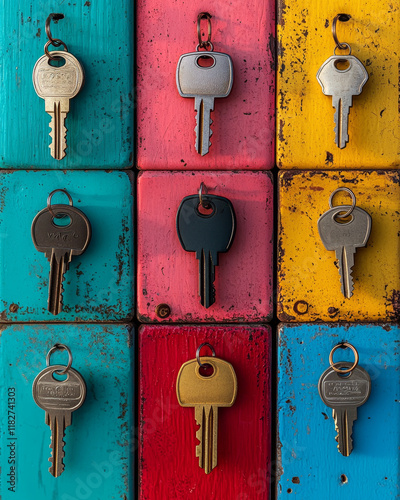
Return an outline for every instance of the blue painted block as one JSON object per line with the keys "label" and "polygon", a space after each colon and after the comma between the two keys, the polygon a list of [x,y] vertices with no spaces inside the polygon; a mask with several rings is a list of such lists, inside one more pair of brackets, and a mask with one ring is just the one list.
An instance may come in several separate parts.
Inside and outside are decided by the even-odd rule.
{"label": "blue painted block", "polygon": [[[0,322],[48,321],[81,322],[126,320],[134,316],[133,210],[132,181],[131,174],[126,172],[42,171],[1,171],[0,176],[0,258],[2,263],[0,273]],[[73,257],[64,280],[64,310],[56,316],[47,311],[48,285],[50,265],[45,255],[35,249],[31,236],[31,225],[36,214],[45,207],[49,193],[58,188],[65,188],[71,195],[75,206],[84,212],[91,222],[92,238],[86,251],[80,256]],[[64,193],[55,193],[52,203],[69,203]]]}
{"label": "blue painted block", "polygon": [[[0,341],[0,398],[2,407],[0,413],[0,460],[1,472],[0,497],[4,500],[67,500],[134,499],[132,486],[134,446],[131,440],[131,432],[134,426],[133,411],[133,352],[130,325],[39,325],[2,325]],[[46,365],[46,353],[57,342],[66,344],[72,351],[74,368],[84,377],[88,389],[85,403],[72,415],[72,424],[66,429],[65,442],[65,472],[56,479],[48,472],[50,452],[50,429],[45,423],[45,412],[36,405],[32,397],[32,384],[36,376]],[[51,358],[51,364],[66,364],[68,358],[66,352],[57,351]],[[13,486],[12,477],[16,478],[14,490],[10,490]]]}
{"label": "blue painted block", "polygon": [[[0,107],[2,114],[2,129],[0,135],[0,168],[25,169],[35,168],[52,169],[120,169],[130,167],[133,162],[134,66],[133,55],[134,3],[129,0],[95,0],[75,2],[62,2],[54,0],[0,0],[0,48],[0,69],[2,76],[2,91],[0,95]],[[52,36],[64,40],[70,53],[79,60],[85,71],[85,83],[79,94],[71,100],[69,113],[66,120],[67,134],[67,156],[59,161],[52,158],[49,149],[50,117],[45,111],[44,100],[37,96],[32,83],[32,73],[35,63],[44,53],[44,46],[47,41],[44,22],[51,12],[64,14],[65,18],[56,24],[51,24]]]}
{"label": "blue painted block", "polygon": [[[399,485],[400,457],[399,453],[400,431],[400,389],[399,378],[400,362],[399,353],[400,327],[391,325],[360,324],[343,326],[320,324],[282,324],[279,331],[278,364],[279,373],[278,388],[278,430],[277,499],[290,499],[294,498],[320,500],[391,499],[399,497]],[[353,451],[349,457],[342,456],[337,449],[335,426],[331,409],[325,406],[318,393],[318,379],[329,366],[329,353],[335,345],[345,340],[354,345],[359,353],[361,366],[367,370],[372,380],[371,394],[367,402],[358,409],[358,417],[353,426]],[[339,349],[334,355],[334,362],[354,360],[349,350]]]}

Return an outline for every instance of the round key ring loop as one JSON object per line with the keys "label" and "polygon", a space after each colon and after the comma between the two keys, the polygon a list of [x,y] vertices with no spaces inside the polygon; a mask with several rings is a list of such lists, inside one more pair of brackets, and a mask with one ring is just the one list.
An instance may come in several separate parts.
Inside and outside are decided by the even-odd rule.
{"label": "round key ring loop", "polygon": [[71,351],[68,346],[67,346],[63,344],[57,343],[50,349],[46,357],[46,364],[48,368],[50,365],[50,358],[53,353],[58,350],[66,350],[68,354],[68,361],[67,365],[65,369],[60,371],[56,371],[57,374],[62,375],[66,374],[70,369],[71,368],[73,359]]}
{"label": "round key ring loop", "polygon": [[[343,342],[338,344],[331,350],[329,357],[329,362],[332,369],[338,373],[342,374],[346,374],[351,372],[355,369],[358,364],[359,360],[359,355],[357,349],[351,344],[347,342]],[[344,370],[342,370],[338,368],[336,368],[336,363],[333,362],[333,355],[335,351],[340,348],[343,349],[348,348],[352,350],[354,354],[355,358],[353,365],[348,369]]]}
{"label": "round key ring loop", "polygon": [[335,50],[338,48],[342,50],[346,49],[347,48],[351,51],[349,44],[339,42],[337,35],[336,29],[337,21],[346,22],[350,20],[351,16],[350,15],[341,13],[342,14],[337,14],[333,20],[332,25],[332,34],[336,45]]}
{"label": "round key ring loop", "polygon": [[53,195],[57,192],[63,192],[68,198],[70,207],[71,206],[73,206],[73,202],[72,198],[66,189],[57,189],[52,191],[49,195],[47,199],[47,207],[49,211],[53,218],[65,218],[67,214],[58,214],[58,215],[53,212],[51,202]]}
{"label": "round key ring loop", "polygon": [[209,203],[205,202],[204,198],[203,200],[203,195],[207,195],[208,194],[208,190],[203,181],[201,183],[199,191],[199,203],[202,207],[206,209],[210,208],[210,207]]}
{"label": "round key ring loop", "polygon": [[206,364],[201,363],[200,358],[200,353],[202,348],[206,346],[209,347],[212,352],[212,356],[215,357],[216,355],[214,348],[210,344],[206,342],[207,343],[202,343],[198,348],[196,352],[196,358],[198,363],[200,367],[204,367],[208,365]]}
{"label": "round key ring loop", "polygon": [[343,49],[338,45],[336,45],[333,52],[336,57],[336,51],[339,47],[340,50],[343,50],[348,47],[349,53],[343,56],[345,57],[347,55],[347,56],[351,55],[352,50],[349,44],[345,42],[342,42],[344,43],[340,45],[345,45],[344,49]]}
{"label": "round key ring loop", "polygon": [[330,196],[329,201],[329,205],[331,209],[334,208],[332,204],[333,198],[335,194],[341,191],[349,193],[352,199],[352,205],[350,209],[342,215],[338,214],[335,217],[343,219],[351,215],[351,214],[356,206],[356,198],[353,192],[353,191],[346,187],[340,187],[333,191]]}
{"label": "round key ring loop", "polygon": [[[52,56],[48,49],[48,48],[50,45],[54,45],[52,41],[47,41],[49,42],[46,42],[44,49],[46,56],[51,60],[60,60],[61,58],[61,56]],[[68,49],[66,44],[62,41],[58,39],[55,40],[59,40],[61,43],[58,45],[56,46],[63,46],[65,52],[68,52]]]}
{"label": "round key ring loop", "polygon": [[68,49],[65,43],[60,39],[52,37],[50,26],[52,20],[56,22],[65,18],[64,14],[60,13],[51,13],[47,18],[45,24],[45,28],[46,34],[48,38],[48,42],[45,45],[44,50],[47,57],[51,60],[58,60],[61,58],[58,56],[51,56],[50,51],[49,53],[48,48],[51,44],[52,46],[57,47],[63,46],[65,51],[68,52]]}
{"label": "round key ring loop", "polygon": [[[211,41],[212,28],[211,27],[211,19],[212,15],[207,12],[202,12],[198,15],[197,20],[197,26],[198,42],[199,42],[196,48],[197,51],[200,51],[201,48],[205,48],[207,52],[207,47],[211,47],[210,48],[211,53],[214,49],[214,47]],[[203,40],[202,38],[201,31],[201,22],[202,18],[207,20],[208,32],[208,36],[207,40]]]}

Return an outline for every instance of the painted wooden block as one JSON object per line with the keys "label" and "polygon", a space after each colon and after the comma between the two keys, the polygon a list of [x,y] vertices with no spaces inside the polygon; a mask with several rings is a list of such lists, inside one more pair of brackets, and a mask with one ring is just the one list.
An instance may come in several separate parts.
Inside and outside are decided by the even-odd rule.
{"label": "painted wooden block", "polygon": [[[106,0],[79,2],[70,2],[27,0],[12,1],[0,0],[3,28],[0,33],[2,79],[3,87],[0,97],[0,107],[2,111],[2,131],[0,135],[0,167],[10,169],[120,169],[130,167],[133,162],[133,120],[134,106],[133,97],[134,75],[133,50],[134,4],[127,0],[117,0],[111,3]],[[66,120],[67,136],[67,156],[59,161],[50,156],[50,116],[46,113],[44,100],[37,96],[32,83],[32,71],[37,60],[44,55],[44,46],[48,39],[45,32],[45,23],[49,13],[64,13],[65,19],[51,25],[52,36],[64,40],[70,53],[79,60],[85,71],[85,83],[78,95],[71,100],[69,113]]]}
{"label": "painted wooden block", "polygon": [[[305,324],[291,325],[280,326],[278,356],[278,428],[277,447],[278,453],[277,476],[277,496],[279,500],[297,498],[328,499],[339,498],[343,500],[384,498],[390,499],[399,497],[399,454],[398,450],[400,421],[399,401],[400,397],[399,376],[400,365],[398,344],[400,331],[398,326],[366,324],[348,325]],[[337,449],[335,425],[332,416],[332,410],[323,403],[318,392],[318,382],[321,375],[329,366],[329,353],[334,346],[344,340],[354,345],[360,356],[359,365],[367,370],[371,378],[371,393],[366,403],[358,409],[358,417],[353,426],[353,450],[349,457],[342,456]],[[344,350],[339,349],[334,356],[334,361],[354,361],[348,349]]]}
{"label": "painted wooden block", "polygon": [[[400,116],[398,110],[398,35],[400,27],[399,8],[390,0],[357,0],[350,2],[323,2],[312,0],[306,4],[301,0],[286,1],[278,0],[278,43],[277,96],[277,163],[280,168],[333,168],[388,169],[400,167]],[[342,150],[334,143],[334,110],[331,97],[324,95],[316,76],[320,67],[333,53],[335,45],[331,30],[333,18],[340,13],[351,15],[350,21],[337,23],[337,34],[339,41],[350,44],[353,56],[357,57],[368,71],[369,79],[364,86],[361,94],[353,98],[353,104],[349,114],[349,143]],[[337,50],[338,56],[349,52]]]}
{"label": "painted wooden block", "polygon": [[[233,60],[234,72],[233,89],[228,97],[215,100],[214,110],[211,114],[213,133],[209,153],[203,156],[197,153],[195,147],[195,122],[194,99],[181,97],[177,89],[176,78],[176,68],[181,55],[195,51],[198,43],[196,24],[198,15],[204,8],[195,2],[150,0],[139,0],[137,4],[137,68],[138,72],[137,83],[138,109],[137,162],[139,169],[168,170],[208,170],[269,169],[274,166],[275,118],[275,6],[273,2],[246,2],[235,0],[227,3],[222,0],[215,0],[209,10],[212,17],[212,41],[215,51],[229,54]],[[203,38],[208,38],[203,30]],[[205,21],[202,29],[207,27]]]}
{"label": "painted wooden block", "polygon": [[[267,172],[143,172],[138,179],[138,317],[143,322],[167,321],[172,322],[196,322],[267,321],[272,314],[273,190],[271,175]],[[209,309],[201,306],[199,294],[199,264],[194,253],[185,251],[181,246],[176,229],[176,213],[184,197],[198,193],[202,181],[211,194],[228,198],[233,205],[236,216],[236,233],[231,247],[228,252],[219,254],[219,264],[215,270],[216,301]],[[168,306],[169,314],[157,313],[160,303]]]}
{"label": "painted wooden block", "polygon": [[[395,171],[355,171],[323,172],[305,171],[301,172],[280,172],[279,179],[278,271],[278,317],[283,321],[397,321],[400,317],[400,239],[400,194],[399,173]],[[372,227],[367,246],[356,250],[352,275],[354,283],[353,296],[349,299],[344,297],[341,291],[340,277],[335,252],[326,250],[320,238],[317,225],[319,217],[329,209],[329,198],[334,189],[345,186],[351,189],[356,197],[358,207],[366,211],[372,218]],[[339,191],[334,198],[333,205],[351,204],[350,195]]]}
{"label": "painted wooden block", "polygon": [[[134,373],[132,340],[129,325],[50,325],[38,324],[34,325],[2,325],[0,338],[1,376],[0,390],[2,405],[0,416],[0,460],[2,475],[0,493],[2,500],[42,500],[46,498],[65,500],[98,499],[102,498],[134,500],[133,465],[134,450],[131,441],[131,432],[134,425],[133,402]],[[72,366],[83,376],[87,387],[85,403],[72,416],[72,424],[65,431],[65,471],[56,479],[48,472],[50,453],[50,429],[45,423],[45,412],[35,404],[32,395],[32,385],[35,378],[46,366],[46,354],[55,343],[64,343],[70,348],[73,358]],[[68,357],[65,351],[58,351],[50,357],[51,364],[66,364]]]}
{"label": "painted wooden block", "polygon": [[[132,215],[133,211],[132,180],[130,174],[123,172],[107,172],[3,171],[0,175],[0,223],[1,231],[0,248],[2,264],[0,275],[0,295],[1,311],[0,322],[18,321],[104,321],[121,320],[132,317],[134,296],[133,228]],[[80,256],[73,257],[64,280],[63,311],[54,317],[47,309],[50,264],[45,255],[35,249],[31,235],[32,222],[37,213],[46,207],[48,195],[57,188],[65,188],[72,197],[75,207],[83,211],[91,223],[92,237],[87,250]],[[69,204],[64,193],[55,193],[51,203]]]}
{"label": "painted wooden block", "polygon": [[[270,380],[271,340],[269,327],[248,325],[236,326],[146,326],[142,326],[139,331],[140,373],[140,422],[139,475],[141,500],[157,500],[197,498],[222,498],[264,500],[269,499],[270,481],[271,384]],[[197,440],[195,436],[197,428],[193,408],[181,407],[178,403],[176,393],[176,380],[180,368],[185,362],[195,358],[197,348],[204,342],[208,342],[215,348],[216,356],[232,364],[237,377],[238,389],[236,401],[232,407],[218,409],[218,466],[207,475],[200,467],[195,451]],[[205,347],[201,352],[202,356],[212,353]]]}

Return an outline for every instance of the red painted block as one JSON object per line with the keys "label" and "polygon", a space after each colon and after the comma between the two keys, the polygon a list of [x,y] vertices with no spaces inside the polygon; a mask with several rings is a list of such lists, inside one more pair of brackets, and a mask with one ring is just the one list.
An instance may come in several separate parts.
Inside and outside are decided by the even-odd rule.
{"label": "red painted block", "polygon": [[[216,0],[207,7],[198,3],[181,0],[138,0],[137,5],[137,83],[138,165],[139,169],[168,170],[233,170],[244,169],[255,170],[272,168],[274,164],[275,122],[275,64],[274,60],[275,40],[275,3],[266,1],[252,2]],[[198,43],[196,26],[197,16],[203,9],[209,11],[212,16],[212,40],[215,51],[229,54],[233,61],[234,69],[234,82],[232,91],[228,97],[215,100],[214,110],[211,114],[213,134],[209,153],[202,157],[195,150],[195,122],[194,99],[180,97],[176,84],[176,67],[181,54],[195,51]]]}
{"label": "red painted block", "polygon": [[[143,172],[138,177],[138,317],[143,322],[240,322],[244,321],[257,322],[268,321],[272,315],[273,271],[273,186],[270,172]],[[219,264],[215,269],[216,302],[207,309],[200,304],[199,289],[199,264],[194,253],[185,251],[180,244],[176,228],[176,216],[179,205],[184,197],[198,193],[202,181],[211,193],[228,198],[233,205],[236,216],[236,234],[229,252],[219,254]],[[160,318],[155,311],[159,304],[167,304],[171,312],[167,318]]]}
{"label": "red painted block", "polygon": [[[181,500],[194,499],[269,500],[270,481],[271,377],[271,333],[269,327],[249,325],[227,326],[194,326],[147,325],[140,328],[139,336],[140,368],[140,439],[139,460],[140,500]],[[231,408],[220,408],[218,416],[218,465],[208,476],[204,473],[195,454],[197,425],[194,416],[194,408],[183,408],[178,403],[176,393],[176,381],[179,370],[183,363],[194,358],[198,347],[202,342],[209,342],[214,348],[217,356],[233,365],[238,381],[237,400]],[[211,353],[205,347],[200,354],[207,355]]]}

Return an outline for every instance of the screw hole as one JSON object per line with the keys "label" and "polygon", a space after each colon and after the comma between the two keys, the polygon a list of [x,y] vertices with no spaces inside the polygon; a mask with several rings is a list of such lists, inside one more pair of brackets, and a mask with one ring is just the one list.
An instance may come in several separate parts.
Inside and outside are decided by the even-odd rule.
{"label": "screw hole", "polygon": [[343,473],[340,477],[340,479],[342,483],[343,484],[344,484],[348,483],[348,479],[346,475],[344,474]]}

